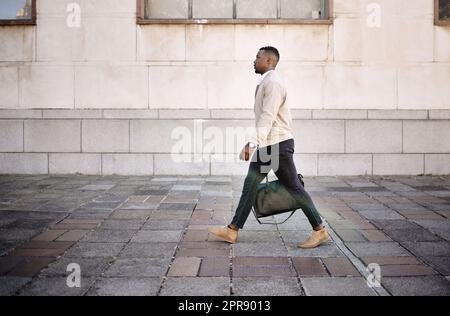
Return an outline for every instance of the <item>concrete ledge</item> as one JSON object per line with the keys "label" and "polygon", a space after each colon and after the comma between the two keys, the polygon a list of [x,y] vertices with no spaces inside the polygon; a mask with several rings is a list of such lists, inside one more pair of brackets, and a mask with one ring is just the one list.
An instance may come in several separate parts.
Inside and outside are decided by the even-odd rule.
{"label": "concrete ledge", "polygon": [[41,118],[43,117],[42,112],[44,111],[40,110],[32,110],[12,109],[0,109],[0,118],[3,119],[26,119]]}
{"label": "concrete ledge", "polygon": [[103,117],[106,119],[157,119],[158,117],[158,111],[156,110],[115,110],[113,109],[109,110],[105,109],[103,112]]}
{"label": "concrete ledge", "polygon": [[312,119],[346,119],[350,120],[355,119],[367,119],[367,111],[365,110],[313,110],[312,113]]}
{"label": "concrete ledge", "polygon": [[[87,119],[91,118],[96,119],[190,119],[254,119],[254,109],[158,109],[94,109],[0,109],[0,119],[37,119],[41,118],[70,119],[75,118]],[[334,109],[297,109],[291,108],[291,113],[294,120],[390,120],[450,120],[450,110],[356,110]]]}
{"label": "concrete ledge", "polygon": [[205,109],[206,110],[159,110],[159,119],[209,119],[211,116],[210,111]]}
{"label": "concrete ledge", "polygon": [[395,120],[413,120],[422,119],[424,120],[428,118],[428,110],[368,110],[368,119]]}
{"label": "concrete ledge", "polygon": [[429,118],[432,120],[450,120],[450,110],[430,110],[429,113]]}
{"label": "concrete ledge", "polygon": [[43,118],[60,119],[81,119],[98,118],[102,118],[102,111],[100,110],[75,110],[69,109],[71,110],[43,110]]}
{"label": "concrete ledge", "polygon": [[221,109],[216,110],[212,109],[214,110],[211,110],[211,118],[214,119],[254,119],[255,115],[253,110],[247,109],[227,110],[219,110]]}

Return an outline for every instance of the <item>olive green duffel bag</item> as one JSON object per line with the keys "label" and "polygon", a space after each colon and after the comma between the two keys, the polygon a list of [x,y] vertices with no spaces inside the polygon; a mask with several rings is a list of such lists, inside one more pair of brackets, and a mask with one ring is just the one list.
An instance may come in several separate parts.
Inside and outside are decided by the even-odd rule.
{"label": "olive green duffel bag", "polygon": [[[295,211],[300,208],[294,197],[292,195],[278,180],[269,182],[266,176],[266,182],[262,183],[257,186],[257,196],[252,209],[257,221],[261,224],[283,224],[294,215]],[[258,219],[262,218],[284,213],[288,212],[291,212],[290,216],[281,223],[268,223],[262,222]],[[302,185],[304,186],[303,175],[297,174]]]}

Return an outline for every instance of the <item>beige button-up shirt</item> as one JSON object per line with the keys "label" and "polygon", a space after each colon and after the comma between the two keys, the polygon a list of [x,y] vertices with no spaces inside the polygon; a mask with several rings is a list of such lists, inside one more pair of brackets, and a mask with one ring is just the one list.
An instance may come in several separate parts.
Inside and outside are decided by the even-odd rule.
{"label": "beige button-up shirt", "polygon": [[283,83],[276,71],[269,71],[264,74],[261,82],[258,86],[256,90],[254,110],[255,114],[255,123],[256,133],[253,140],[259,147],[263,147],[275,144],[293,138],[292,119],[290,111],[286,104],[287,93]]}

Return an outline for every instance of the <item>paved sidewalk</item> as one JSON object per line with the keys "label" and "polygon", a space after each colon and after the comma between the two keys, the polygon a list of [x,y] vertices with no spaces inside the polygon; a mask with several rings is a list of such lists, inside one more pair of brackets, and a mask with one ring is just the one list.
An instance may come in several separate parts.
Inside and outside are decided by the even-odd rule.
{"label": "paved sidewalk", "polygon": [[[196,295],[264,295],[450,295],[450,177],[319,177],[306,179],[306,186],[332,233],[333,241],[313,250],[300,250],[295,246],[309,235],[310,226],[300,211],[284,225],[259,225],[251,214],[245,229],[239,234],[239,243],[232,246],[214,239],[206,230],[208,226],[228,223],[238,201],[243,182],[243,177],[196,177],[66,176],[0,176],[0,295]],[[81,287],[69,287],[67,281],[74,281],[71,262],[81,267]],[[368,287],[366,277],[375,284],[378,267],[381,273],[381,287]],[[373,273],[367,274],[369,264]]]}

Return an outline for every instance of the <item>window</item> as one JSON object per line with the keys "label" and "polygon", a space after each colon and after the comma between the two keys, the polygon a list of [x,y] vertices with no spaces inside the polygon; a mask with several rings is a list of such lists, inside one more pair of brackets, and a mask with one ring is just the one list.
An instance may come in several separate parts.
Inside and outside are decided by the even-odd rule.
{"label": "window", "polygon": [[36,0],[0,0],[0,25],[9,25],[24,24],[35,25],[36,21]]}
{"label": "window", "polygon": [[293,24],[298,23],[331,23],[331,10],[332,0],[138,0],[138,23],[142,24],[161,23],[182,23],[187,24],[228,23],[232,24],[247,23],[289,23]]}
{"label": "window", "polygon": [[435,0],[435,24],[438,25],[450,25],[450,0]]}

